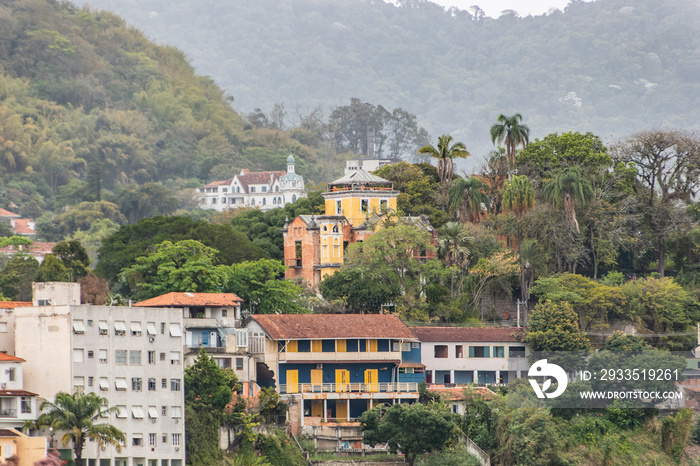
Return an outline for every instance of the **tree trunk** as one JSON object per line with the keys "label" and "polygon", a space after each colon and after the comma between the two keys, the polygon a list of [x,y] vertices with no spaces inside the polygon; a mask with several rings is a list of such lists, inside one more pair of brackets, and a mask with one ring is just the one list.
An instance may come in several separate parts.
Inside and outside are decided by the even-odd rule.
{"label": "tree trunk", "polygon": [[664,240],[660,240],[658,248],[659,249],[658,256],[658,268],[657,270],[661,278],[663,278],[665,274],[665,247],[666,245]]}
{"label": "tree trunk", "polygon": [[518,219],[517,224],[517,231],[518,249],[520,268],[521,301],[526,303],[525,276],[525,272],[523,264],[522,256],[521,251],[521,235],[520,222]]}

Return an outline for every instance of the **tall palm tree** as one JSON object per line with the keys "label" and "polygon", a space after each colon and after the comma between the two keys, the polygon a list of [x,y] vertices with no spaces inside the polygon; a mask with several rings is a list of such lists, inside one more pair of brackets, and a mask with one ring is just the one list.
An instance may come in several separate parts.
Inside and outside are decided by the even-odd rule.
{"label": "tall palm tree", "polygon": [[564,170],[561,170],[556,173],[554,178],[547,183],[544,187],[544,196],[557,207],[563,206],[566,214],[567,225],[580,233],[579,225],[576,219],[575,208],[576,201],[582,205],[586,204],[593,196],[593,189],[591,183],[584,177],[580,167],[576,166]]}
{"label": "tall palm tree", "polygon": [[524,149],[529,141],[529,134],[530,130],[527,125],[521,124],[522,118],[522,114],[516,113],[515,115],[508,117],[502,114],[498,115],[497,122],[490,128],[491,139],[493,144],[504,144],[506,151],[506,155],[509,165],[510,171],[515,165],[515,153],[516,149],[520,144]]}
{"label": "tall palm tree", "polygon": [[450,144],[453,140],[452,136],[448,135],[443,135],[438,138],[437,148],[431,145],[425,146],[418,150],[419,153],[426,154],[438,159],[437,165],[437,169],[440,179],[443,184],[451,181],[454,172],[452,158],[464,158],[472,155],[468,152],[464,143],[460,142],[455,142],[451,146]]}
{"label": "tall palm tree", "polygon": [[471,245],[473,238],[469,236],[463,224],[456,222],[449,222],[443,226],[437,240],[438,246],[438,253],[444,258],[446,267],[456,265],[465,266],[471,252]]}
{"label": "tall palm tree", "polygon": [[465,224],[469,221],[474,224],[478,223],[482,210],[482,206],[488,208],[489,202],[489,198],[484,192],[488,187],[475,176],[470,178],[460,178],[455,181],[448,191],[448,206],[451,212],[459,211],[462,223]]}
{"label": "tall palm tree", "polygon": [[82,454],[85,443],[88,439],[98,442],[99,446],[114,445],[120,452],[122,443],[126,438],[124,433],[109,423],[95,423],[101,416],[117,411],[117,407],[106,407],[107,399],[101,397],[94,393],[84,394],[78,391],[73,394],[59,392],[53,402],[44,401],[40,408],[42,412],[37,421],[38,425],[52,428],[57,431],[64,431],[61,441],[65,444],[72,442],[76,465],[82,466]]}
{"label": "tall palm tree", "polygon": [[502,196],[501,191],[508,177],[508,162],[506,157],[504,148],[498,146],[497,150],[491,151],[488,155],[488,160],[481,168],[477,176],[486,186],[485,193],[489,198],[489,202],[487,206],[490,212],[496,215],[500,214],[502,210]]}
{"label": "tall palm tree", "polygon": [[534,189],[531,181],[524,175],[513,176],[512,179],[506,182],[503,192],[502,200],[504,209],[512,210],[516,218],[517,230],[518,250],[521,273],[520,279],[521,291],[521,300],[526,302],[528,293],[522,254],[521,245],[521,228],[520,226],[522,215],[534,206]]}

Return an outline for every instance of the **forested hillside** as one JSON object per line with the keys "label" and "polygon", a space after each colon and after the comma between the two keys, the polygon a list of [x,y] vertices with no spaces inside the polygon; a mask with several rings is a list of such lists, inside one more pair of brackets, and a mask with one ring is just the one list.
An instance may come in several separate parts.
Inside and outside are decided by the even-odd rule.
{"label": "forested hillside", "polygon": [[599,0],[592,2],[573,2],[564,11],[536,17],[519,18],[509,13],[496,20],[481,16],[478,11],[448,11],[426,0],[403,0],[394,5],[376,0],[198,0],[83,0],[91,6],[116,11],[154,40],[179,47],[189,55],[197,71],[210,76],[234,97],[236,109],[246,113],[257,107],[268,113],[275,103],[283,103],[288,110],[312,108],[320,104],[327,114],[333,106],[344,104],[353,97],[389,108],[400,107],[418,116],[418,121],[434,135],[449,133],[467,144],[472,153],[482,157],[491,147],[487,131],[498,113],[522,112],[536,137],[573,130],[598,134],[606,142],[638,131],[663,127],[697,129],[700,115],[700,50],[697,26],[700,22],[700,3],[680,0]]}

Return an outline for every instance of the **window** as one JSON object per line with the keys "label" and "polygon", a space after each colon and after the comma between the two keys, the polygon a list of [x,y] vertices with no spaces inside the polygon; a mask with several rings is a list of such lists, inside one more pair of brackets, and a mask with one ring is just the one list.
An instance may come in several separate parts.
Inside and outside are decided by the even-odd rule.
{"label": "window", "polygon": [[38,306],[51,306],[52,302],[50,299],[39,299],[38,302]]}
{"label": "window", "polygon": [[107,321],[102,321],[101,319],[98,324],[99,334],[102,335],[108,335],[109,327]]}
{"label": "window", "polygon": [[32,406],[31,399],[30,397],[21,397],[21,413],[24,414],[31,414],[32,410]]}
{"label": "window", "polygon": [[148,391],[155,391],[156,389],[156,379],[154,378],[149,378],[148,381]]}
{"label": "window", "polygon": [[161,352],[159,357],[161,362],[166,360],[166,353],[162,352]]}
{"label": "window", "polygon": [[6,444],[2,446],[2,453],[4,457],[8,458],[14,455],[13,445],[7,444]]}
{"label": "window", "polygon": [[94,381],[94,377],[90,376],[88,378],[88,387],[93,387]]}
{"label": "window", "polygon": [[84,359],[83,358],[84,356],[83,349],[73,349],[73,362],[78,363],[82,363]]}
{"label": "window", "polygon": [[161,410],[161,414],[164,416],[167,416],[168,412],[168,407],[166,406],[162,406]]}
{"label": "window", "polygon": [[8,376],[8,381],[15,381],[16,368],[12,367],[7,370]]}
{"label": "window", "polygon": [[181,329],[179,325],[177,324],[170,324],[170,335],[174,337],[181,337],[182,335]]}
{"label": "window", "polygon": [[104,391],[108,391],[109,384],[108,382],[108,378],[106,377],[101,377],[99,381],[99,384],[100,390]]}
{"label": "window", "polygon": [[115,381],[115,389],[119,391],[126,391],[127,389],[127,383],[126,378],[116,378]]}
{"label": "window", "polygon": [[361,202],[361,213],[364,214],[368,214],[369,212],[369,200],[367,199],[362,199]]}
{"label": "window", "polygon": [[255,198],[251,199],[251,205],[255,205],[255,199],[253,199]]}
{"label": "window", "polygon": [[222,317],[227,317],[227,311],[226,309],[222,309],[221,312]]}
{"label": "window", "polygon": [[133,434],[132,439],[132,445],[135,446],[142,446],[143,444],[143,435],[141,434]]}
{"label": "window", "polygon": [[420,348],[420,343],[418,342],[413,342],[411,345],[412,348],[415,349]]}
{"label": "window", "polygon": [[91,328],[93,327],[93,320],[87,320],[87,326]]}
{"label": "window", "polygon": [[509,349],[509,357],[511,358],[520,357],[524,358],[525,356],[525,347],[523,346],[510,346]]}
{"label": "window", "polygon": [[256,188],[255,186],[251,186],[250,189],[250,193],[254,193],[256,192]]}
{"label": "window", "polygon": [[463,352],[463,345],[456,345],[456,358],[462,358],[464,357]]}
{"label": "window", "polygon": [[180,363],[180,352],[170,352],[170,361],[171,365],[179,365]]}
{"label": "window", "polygon": [[98,361],[101,363],[107,363],[108,355],[108,351],[105,349],[99,349],[98,352]]}
{"label": "window", "polygon": [[133,378],[131,379],[132,383],[132,391],[141,391],[142,389],[142,379],[140,378]]}
{"label": "window", "polygon": [[448,358],[448,346],[446,345],[435,345],[434,348],[434,357],[437,358]]}
{"label": "window", "polygon": [[115,324],[115,335],[120,336],[124,336],[126,333],[126,325],[124,321],[116,321]]}
{"label": "window", "polygon": [[166,389],[167,389],[167,380],[168,379],[164,378],[162,379],[161,380],[161,388]]}
{"label": "window", "polygon": [[502,346],[494,346],[493,349],[493,357],[497,358],[501,358],[504,357],[504,347]]}
{"label": "window", "polygon": [[340,200],[336,200],[336,215],[342,215],[342,203]]}
{"label": "window", "polygon": [[84,377],[80,376],[76,376],[78,377],[74,377],[73,385],[74,385],[76,391],[81,391],[84,387],[85,382]]}
{"label": "window", "polygon": [[174,418],[181,418],[182,416],[182,408],[179,406],[175,406],[171,407],[171,417]]}
{"label": "window", "polygon": [[132,337],[133,336],[140,336],[142,335],[142,331],[140,322],[132,322],[130,328]]}
{"label": "window", "polygon": [[161,334],[165,334],[166,324],[163,322],[161,322],[160,325],[160,332]]}
{"label": "window", "polygon": [[93,359],[94,357],[94,351],[92,350],[88,350],[87,353],[87,358],[89,359]]}
{"label": "window", "polygon": [[[164,444],[168,444],[168,436],[167,434],[163,434],[162,437],[162,443]],[[166,461],[168,460],[163,460]]]}
{"label": "window", "polygon": [[84,334],[86,329],[85,330],[84,321],[82,320],[75,320],[72,325],[74,334]]}
{"label": "window", "polygon": [[140,365],[141,363],[141,351],[139,350],[133,350],[129,351],[129,360],[131,365]]}
{"label": "window", "polygon": [[216,362],[219,368],[224,369],[231,368],[231,358],[215,358],[215,362]]}
{"label": "window", "polygon": [[174,391],[180,391],[181,387],[181,383],[180,379],[171,379],[171,390]]}
{"label": "window", "polygon": [[379,205],[380,209],[380,213],[385,212],[388,210],[388,200],[380,200]]}
{"label": "window", "polygon": [[490,347],[482,346],[469,346],[469,358],[486,358],[490,357]]}
{"label": "window", "polygon": [[262,192],[267,192],[267,186],[262,186]]}
{"label": "window", "polygon": [[125,350],[115,350],[115,363],[118,364],[127,364],[127,351]]}
{"label": "window", "polygon": [[149,406],[148,408],[148,412],[149,418],[153,419],[157,419],[158,417],[158,411],[156,406]]}
{"label": "window", "polygon": [[135,419],[143,419],[145,416],[143,408],[140,406],[133,406],[132,409],[132,417]]}
{"label": "window", "polygon": [[125,418],[127,417],[127,413],[126,406],[124,405],[118,405],[117,408],[116,417],[119,418]]}
{"label": "window", "polygon": [[155,364],[156,362],[156,355],[155,351],[148,351],[148,364]]}
{"label": "window", "polygon": [[248,345],[248,334],[247,330],[243,329],[237,329],[235,330],[236,340],[236,346],[239,347],[247,347]]}
{"label": "window", "polygon": [[172,445],[175,446],[180,446],[181,438],[181,434],[177,433],[178,434],[173,433],[175,434],[172,434]]}
{"label": "window", "polygon": [[157,438],[156,434],[154,433],[149,433],[149,446],[154,447],[156,446]]}
{"label": "window", "polygon": [[147,325],[147,334],[150,336],[155,336],[157,332],[156,331],[155,323],[153,322],[148,322]]}
{"label": "window", "polygon": [[236,370],[243,370],[243,362],[244,362],[243,358],[236,358]]}

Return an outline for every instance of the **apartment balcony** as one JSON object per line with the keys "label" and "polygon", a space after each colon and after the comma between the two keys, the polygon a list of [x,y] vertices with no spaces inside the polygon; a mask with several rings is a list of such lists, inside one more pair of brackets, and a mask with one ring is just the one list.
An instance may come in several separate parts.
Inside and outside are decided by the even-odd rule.
{"label": "apartment balcony", "polygon": [[17,418],[17,410],[15,409],[0,409],[0,418]]}
{"label": "apartment balcony", "polygon": [[302,383],[296,384],[285,384],[279,385],[279,394],[285,394],[306,393],[313,394],[336,393],[418,393],[418,383],[414,382],[389,382],[387,383],[372,383],[368,384],[362,383],[347,383],[335,384],[337,383],[311,384]]}
{"label": "apartment balcony", "polygon": [[401,363],[401,352],[361,352],[353,351],[351,352],[280,352],[277,359],[281,362],[314,362],[318,363],[325,362],[349,362],[358,363],[374,361]]}

